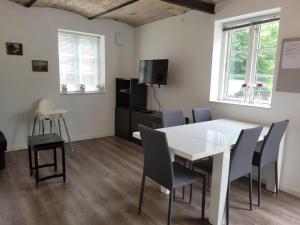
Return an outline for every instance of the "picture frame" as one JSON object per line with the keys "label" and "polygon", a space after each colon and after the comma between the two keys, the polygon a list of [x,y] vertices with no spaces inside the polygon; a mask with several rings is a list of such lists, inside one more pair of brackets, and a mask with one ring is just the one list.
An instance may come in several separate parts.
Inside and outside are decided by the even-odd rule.
{"label": "picture frame", "polygon": [[48,61],[42,60],[32,60],[32,71],[35,72],[48,72]]}
{"label": "picture frame", "polygon": [[17,43],[7,42],[6,45],[7,55],[15,55],[22,56],[23,54],[23,45],[21,43]]}

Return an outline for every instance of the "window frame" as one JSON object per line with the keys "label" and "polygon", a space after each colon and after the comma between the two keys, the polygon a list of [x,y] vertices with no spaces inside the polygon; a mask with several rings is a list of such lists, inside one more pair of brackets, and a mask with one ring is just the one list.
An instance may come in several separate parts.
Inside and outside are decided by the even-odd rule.
{"label": "window frame", "polygon": [[[232,33],[235,29],[223,31],[221,56],[221,64],[220,71],[221,75],[219,81],[219,85],[220,89],[218,92],[218,100],[230,103],[238,104],[243,102],[241,98],[235,97],[231,97],[227,95],[228,91],[229,78],[230,62],[229,58],[232,52],[231,50],[232,44]],[[247,59],[245,73],[245,83],[249,84],[249,83],[253,84],[256,83],[257,75],[256,71],[257,67],[258,59],[258,54],[260,51],[259,46],[260,34],[259,30],[262,25],[272,22],[267,22],[249,26],[249,38]],[[263,21],[272,18],[278,18],[279,24],[280,25],[280,14],[275,14],[261,17],[252,18],[245,20],[234,21],[229,24],[223,24],[223,28],[228,25],[233,27],[242,24],[253,23],[253,21]],[[271,97],[269,102],[261,102],[260,105],[265,106],[271,106],[272,101],[275,77],[275,71],[273,75],[273,80]],[[277,57],[278,46],[278,42],[276,48],[276,55]],[[247,105],[255,105],[255,103],[247,103]],[[264,50],[260,52],[267,52],[267,50]],[[242,52],[241,50],[236,52]],[[272,49],[267,49],[270,51]]]}
{"label": "window frame", "polygon": [[[59,69],[59,74],[60,94],[104,94],[106,93],[105,87],[106,89],[105,81],[106,73],[105,56],[106,58],[105,51],[105,36],[103,35],[88,33],[69,30],[62,29],[58,29],[57,35],[58,39],[58,47]],[[96,82],[95,87],[100,85],[102,87],[91,91],[80,92],[80,88],[77,90],[68,91],[65,93],[62,90],[61,86],[63,85],[61,82],[61,56],[59,46],[60,45],[59,40],[59,34],[70,34],[76,36],[76,42],[75,63],[75,85],[80,86],[82,77],[80,69],[80,37],[97,38],[97,47],[93,49],[97,52],[97,57],[95,61],[97,62],[96,69]]]}

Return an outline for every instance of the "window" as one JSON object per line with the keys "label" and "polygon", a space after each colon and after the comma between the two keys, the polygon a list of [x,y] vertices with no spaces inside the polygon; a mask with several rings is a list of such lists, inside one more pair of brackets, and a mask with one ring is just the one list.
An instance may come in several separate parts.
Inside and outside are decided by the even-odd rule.
{"label": "window", "polygon": [[58,34],[59,52],[60,81],[61,93],[92,92],[103,92],[105,83],[105,71],[104,48],[104,37],[99,35],[88,34],[63,30],[59,30]]}
{"label": "window", "polygon": [[277,50],[278,39],[279,21],[278,17],[267,18],[245,23],[241,23],[241,22],[228,25],[223,27],[224,37],[223,59],[222,86],[219,96],[220,100],[229,101],[244,102],[250,104],[270,105],[271,103],[273,84],[275,69]]}

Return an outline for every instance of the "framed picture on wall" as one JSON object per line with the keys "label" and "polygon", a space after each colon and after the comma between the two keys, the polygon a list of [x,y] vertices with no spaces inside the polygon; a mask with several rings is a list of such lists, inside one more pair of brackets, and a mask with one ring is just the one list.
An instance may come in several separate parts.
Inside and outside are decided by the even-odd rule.
{"label": "framed picture on wall", "polygon": [[7,55],[19,55],[19,56],[23,55],[23,45],[20,43],[12,43],[8,42],[6,43]]}
{"label": "framed picture on wall", "polygon": [[32,71],[35,72],[48,72],[48,61],[38,60],[32,60]]}

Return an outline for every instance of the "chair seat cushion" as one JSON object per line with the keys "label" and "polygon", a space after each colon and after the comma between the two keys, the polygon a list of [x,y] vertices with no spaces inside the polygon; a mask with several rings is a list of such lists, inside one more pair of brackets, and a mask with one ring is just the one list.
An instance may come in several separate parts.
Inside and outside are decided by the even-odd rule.
{"label": "chair seat cushion", "polygon": [[208,158],[200,160],[193,164],[193,167],[199,169],[208,173],[212,173],[213,165],[213,157],[208,157]]}
{"label": "chair seat cushion", "polygon": [[0,131],[0,150],[5,151],[7,150],[7,142],[5,137],[3,133]]}
{"label": "chair seat cushion", "polygon": [[205,179],[205,175],[203,174],[198,173],[176,163],[174,163],[173,166],[174,177],[173,184],[173,188],[181,187],[187,185],[191,184],[199,180],[204,179]]}
{"label": "chair seat cushion", "polygon": [[258,166],[259,166],[260,162],[261,154],[258,152],[254,152],[252,163],[253,165]]}

